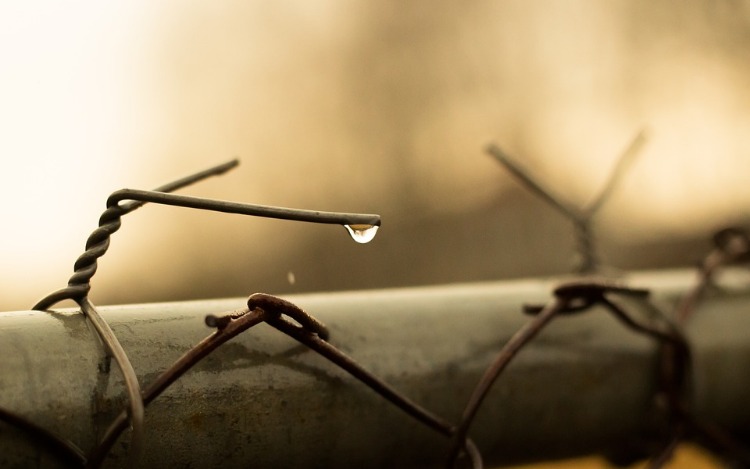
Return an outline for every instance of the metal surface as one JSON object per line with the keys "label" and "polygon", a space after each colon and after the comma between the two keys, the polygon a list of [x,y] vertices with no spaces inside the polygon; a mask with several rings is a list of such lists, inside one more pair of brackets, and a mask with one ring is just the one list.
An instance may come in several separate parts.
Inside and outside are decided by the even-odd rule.
{"label": "metal surface", "polygon": [[[444,465],[449,439],[421,425],[335,365],[264,323],[225,343],[167,389],[146,410],[142,467],[412,467]],[[647,426],[654,408],[658,343],[624,329],[601,307],[584,315],[555,320],[518,354],[489,393],[469,432],[489,464],[600,452],[637,434]],[[292,296],[287,297],[329,326],[330,342],[409,398],[450,422],[457,422],[474,387],[499,350],[528,319],[520,314],[523,303],[546,302],[556,281],[518,281],[512,282]],[[0,314],[0,406],[66,437],[88,451],[128,402],[121,374],[111,369],[84,317],[76,311],[52,313],[25,311]],[[740,273],[726,273],[716,280],[724,286],[724,293],[707,293],[686,330],[693,350],[694,414],[730,429],[750,428],[750,408],[745,405],[750,377],[745,371],[750,365],[749,294]],[[148,385],[185,352],[209,334],[204,317],[244,306],[246,299],[238,299],[109,307],[100,308],[128,355],[141,383]],[[0,467],[62,466],[58,459],[15,427],[2,423],[0,427]],[[625,279],[631,286],[651,288],[655,302],[672,308],[695,280],[694,273],[682,271],[659,274],[638,274]],[[127,464],[130,433],[124,433],[114,448],[104,467],[121,467]],[[629,311],[648,316],[649,312],[630,307]]]}
{"label": "metal surface", "polygon": [[[85,251],[74,264],[74,273],[69,280],[68,286],[49,294],[34,306],[34,310],[47,310],[60,301],[67,299],[74,300],[79,306],[83,315],[88,318],[107,354],[105,366],[109,369],[109,359],[113,359],[125,380],[129,407],[123,418],[131,425],[130,465],[139,466],[142,448],[145,407],[143,390],[130,360],[116,336],[88,297],[91,279],[98,269],[98,259],[108,251],[111,235],[121,228],[121,217],[149,202],[195,209],[254,216],[259,216],[315,223],[342,224],[357,243],[368,243],[375,235],[380,224],[379,215],[327,212],[255,205],[195,197],[177,195],[169,193],[209,177],[223,174],[239,164],[236,159],[166,184],[153,191],[125,189],[113,193],[107,200],[107,208],[99,219],[99,226],[88,238]],[[111,426],[105,433],[105,440],[109,443],[93,450],[98,457],[82,458],[79,446],[19,415],[7,409],[0,409],[0,419],[28,432],[49,442],[60,451],[72,448],[66,455],[67,460],[74,459],[86,467],[97,468],[119,434]]]}

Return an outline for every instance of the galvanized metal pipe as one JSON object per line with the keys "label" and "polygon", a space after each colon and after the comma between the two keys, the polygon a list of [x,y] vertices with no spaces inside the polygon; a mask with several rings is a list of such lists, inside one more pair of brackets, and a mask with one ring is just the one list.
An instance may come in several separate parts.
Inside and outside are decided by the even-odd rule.
{"label": "galvanized metal pipe", "polygon": [[[334,365],[264,323],[221,346],[147,408],[143,467],[434,467],[443,465],[448,439],[417,423]],[[470,434],[490,465],[598,452],[638,433],[650,419],[655,384],[657,344],[626,329],[601,309],[583,315],[557,319],[509,365],[482,407]],[[313,294],[286,297],[328,325],[333,343],[410,398],[448,420],[456,423],[475,384],[504,342],[529,319],[520,314],[521,304],[548,301],[551,287],[561,279],[519,281],[388,290]],[[123,383],[115,368],[109,369],[101,348],[80,312],[70,310],[51,313],[28,311],[0,313],[0,405],[69,438],[88,451],[126,403]],[[712,295],[702,303],[687,331],[694,348],[694,394],[697,416],[731,428],[749,428],[750,352],[750,292],[743,277],[737,273],[721,277],[724,293]],[[241,308],[244,298],[188,302],[102,307],[101,312],[116,333],[143,383],[148,384],[177,358],[212,331],[204,325],[204,315]],[[57,467],[61,462],[8,424],[0,424],[0,467]],[[652,288],[654,300],[668,310],[687,290],[696,276],[688,271],[634,274],[623,280],[635,286]],[[112,452],[107,467],[119,467],[127,464],[127,432]],[[633,312],[648,314],[643,307],[628,304]]]}

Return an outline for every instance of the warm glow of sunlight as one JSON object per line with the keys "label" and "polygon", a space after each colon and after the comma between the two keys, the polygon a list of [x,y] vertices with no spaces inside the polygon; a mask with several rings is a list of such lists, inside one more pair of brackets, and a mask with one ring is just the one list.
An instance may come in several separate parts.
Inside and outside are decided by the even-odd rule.
{"label": "warm glow of sunlight", "polygon": [[[476,211],[525,231],[536,229],[520,204],[531,203],[513,179],[482,150],[493,141],[566,199],[582,207],[600,190],[620,154],[640,129],[648,128],[649,140],[595,221],[598,238],[630,246],[679,237],[707,239],[716,227],[741,222],[750,203],[747,62],[732,42],[744,38],[729,9],[708,18],[698,7],[685,6],[685,14],[676,17],[659,5],[581,1],[566,2],[478,2],[469,8],[447,7],[426,11],[396,3],[351,5],[333,1],[243,2],[122,1],[116,2],[32,0],[0,3],[0,216],[1,310],[31,303],[41,294],[64,284],[111,191],[127,186],[149,188],[229,158],[239,157],[243,164],[232,176],[188,189],[193,194],[258,203],[346,211],[380,212],[385,216],[382,238],[396,244],[419,245],[402,223],[414,215],[448,224]],[[118,273],[130,270],[143,297],[181,296],[186,272],[202,277],[192,266],[209,264],[226,275],[230,260],[285,254],[315,264],[300,238],[281,247],[277,234],[283,225],[252,222],[246,236],[219,253],[211,242],[224,233],[227,217],[173,222],[185,211],[150,208],[137,218],[144,223],[126,230],[138,239],[129,247],[118,233],[117,250],[106,257]],[[132,251],[149,241],[149,268],[172,261],[158,283],[144,278],[152,272],[132,262]],[[114,276],[105,277],[96,294],[121,291]],[[513,230],[486,235],[503,247]],[[455,271],[495,276],[494,267],[483,272],[469,265]],[[403,236],[388,238],[390,223],[402,224]],[[191,246],[186,254],[171,240],[178,238]],[[189,228],[203,236],[184,237]]]}
{"label": "warm glow of sunlight", "polygon": [[132,50],[139,45],[133,38],[139,27],[135,6],[124,7],[123,3],[80,1],[60,3],[44,1],[4,2],[0,6],[0,54],[2,70],[0,77],[0,154],[2,169],[0,176],[0,219],[4,220],[0,248],[1,269],[0,280],[4,286],[12,285],[13,294],[41,295],[40,286],[52,278],[63,281],[76,254],[70,251],[71,244],[81,248],[103,205],[105,195],[136,166],[128,162],[128,151],[132,149],[133,120],[128,111],[138,86],[132,71]]}

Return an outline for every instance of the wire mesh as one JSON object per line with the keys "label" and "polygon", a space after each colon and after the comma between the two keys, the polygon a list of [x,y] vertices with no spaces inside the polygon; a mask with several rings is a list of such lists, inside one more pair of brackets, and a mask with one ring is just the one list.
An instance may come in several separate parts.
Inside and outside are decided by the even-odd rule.
{"label": "wire mesh", "polygon": [[[110,236],[119,229],[121,216],[149,201],[202,209],[348,225],[361,231],[380,225],[377,215],[339,214],[264,207],[171,195],[167,193],[208,176],[222,173],[237,163],[231,162],[151,191],[119,191],[110,198],[99,227],[88,240],[85,253],[76,261],[75,272],[66,288],[48,295],[34,307],[45,311],[62,299],[74,299],[93,327],[109,359],[114,359],[126,383],[127,404],[109,424],[93,448],[84,449],[65,437],[36,424],[11,410],[0,408],[0,419],[54,454],[64,465],[95,468],[103,465],[115,444],[126,430],[130,431],[128,451],[130,466],[137,467],[143,452],[144,418],[148,406],[181,377],[229,340],[261,323],[267,324],[328,360],[423,426],[445,438],[445,467],[455,467],[469,463],[474,469],[483,467],[481,448],[470,438],[471,426],[490,389],[509,364],[556,317],[583,314],[599,304],[626,327],[655,341],[659,347],[659,364],[654,380],[657,384],[653,399],[658,425],[622,444],[622,451],[611,455],[612,462],[623,464],[648,457],[652,468],[662,467],[672,456],[675,448],[684,441],[692,441],[703,446],[730,464],[750,467],[750,453],[741,440],[726,429],[695,417],[691,407],[691,344],[682,332],[704,294],[711,286],[713,276],[723,265],[746,262],[750,257],[750,240],[743,230],[735,228],[723,230],[715,235],[715,247],[700,267],[698,281],[669,314],[648,301],[649,291],[602,279],[590,278],[562,283],[552,291],[552,300],[546,305],[526,305],[524,312],[535,316],[501,347],[495,361],[489,365],[471,395],[459,420],[452,422],[408,397],[359,363],[331,342],[331,335],[326,325],[291,302],[268,294],[257,293],[250,296],[245,307],[230,312],[206,315],[205,324],[214,330],[147,384],[142,386],[128,357],[111,328],[88,298],[91,278],[96,271],[96,262],[108,249]],[[619,302],[624,297],[636,301],[653,315],[643,318]],[[582,218],[586,225],[611,190],[612,181]],[[593,252],[585,251],[587,270],[595,265]],[[630,155],[643,137],[639,136],[626,153]],[[540,189],[552,202],[557,200]],[[120,204],[125,199],[136,200],[127,204]],[[525,174],[522,179],[532,181]]]}

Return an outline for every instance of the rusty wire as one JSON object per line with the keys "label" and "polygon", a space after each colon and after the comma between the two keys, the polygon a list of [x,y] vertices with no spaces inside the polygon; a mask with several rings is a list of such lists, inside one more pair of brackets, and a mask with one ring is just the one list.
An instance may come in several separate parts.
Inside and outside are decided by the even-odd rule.
{"label": "rusty wire", "polygon": [[[557,315],[582,311],[597,303],[603,304],[630,328],[653,337],[659,341],[659,389],[656,398],[665,421],[665,441],[661,443],[661,449],[651,458],[650,467],[659,468],[669,461],[680,442],[692,434],[715,453],[725,455],[746,467],[750,467],[750,450],[738,442],[730,433],[715,425],[696,420],[690,410],[687,382],[690,368],[690,348],[681,331],[710,287],[717,271],[725,265],[750,261],[750,236],[744,229],[729,227],[714,234],[714,248],[699,266],[697,283],[679,302],[673,314],[673,322],[669,321],[669,334],[663,335],[645,325],[634,322],[628,314],[606,298],[603,291],[616,292],[609,286],[592,284],[582,289],[584,284],[564,285],[555,290],[555,300],[547,306],[524,306],[527,313],[537,314],[537,318],[516,333],[503,348],[493,364],[488,368],[471,396],[449,453],[450,467],[461,448],[455,443],[464,437],[481,403],[492,384],[514,356],[529,342]],[[487,152],[496,159],[529,190],[544,200],[572,222],[576,233],[577,248],[581,261],[577,270],[579,274],[590,274],[599,269],[599,261],[595,248],[592,227],[592,218],[608,200],[625,171],[646,141],[646,131],[640,131],[620,156],[604,187],[589,205],[580,209],[566,201],[542,184],[496,145],[488,145]],[[634,294],[633,290],[623,289],[618,293]],[[646,301],[649,308],[656,311],[654,306]],[[660,317],[667,317],[658,310]],[[568,295],[577,291],[580,295]]]}
{"label": "rusty wire", "polygon": [[626,172],[627,167],[631,164],[642,148],[648,138],[646,130],[641,130],[632,140],[619,157],[609,177],[600,191],[589,204],[582,208],[577,207],[565,200],[545,186],[526,169],[495,144],[487,145],[486,152],[499,162],[530,191],[541,198],[572,222],[575,232],[577,252],[581,260],[576,268],[577,273],[586,274],[594,272],[599,268],[599,261],[592,225],[593,218],[610,198],[614,190]]}
{"label": "rusty wire", "polygon": [[668,369],[669,375],[666,380],[670,399],[680,400],[689,353],[687,343],[677,330],[666,323],[660,327],[642,322],[634,318],[608,297],[611,293],[644,299],[648,294],[647,290],[630,288],[625,286],[602,282],[579,281],[563,284],[555,289],[553,301],[542,307],[534,306],[526,308],[526,312],[536,314],[535,318],[524,326],[510,338],[487,369],[472,393],[466,406],[459,425],[454,433],[447,460],[447,466],[452,469],[461,450],[461,443],[467,436],[472,422],[493,384],[520,350],[528,344],[558,315],[568,315],[583,312],[596,305],[602,305],[630,329],[651,337],[662,343],[669,343],[679,352],[674,355],[675,364]]}
{"label": "rusty wire", "polygon": [[714,249],[705,257],[698,270],[698,280],[693,289],[686,294],[677,308],[675,315],[675,320],[682,325],[686,324],[703,296],[709,287],[716,272],[722,267],[733,263],[746,262],[750,261],[750,237],[745,230],[737,227],[730,227],[718,231],[713,237]]}
{"label": "rusty wire", "polygon": [[[391,386],[364,368],[353,359],[329,342],[329,331],[324,324],[291,302],[268,294],[256,293],[249,297],[246,308],[219,315],[209,314],[205,320],[207,325],[216,329],[214,333],[208,336],[185,353],[168,369],[147,386],[143,394],[144,403],[148,405],[181,376],[225,342],[261,322],[265,322],[316,352],[346,371],[407,414],[426,426],[447,437],[452,436],[454,427],[443,419],[404,396]],[[89,457],[87,467],[99,467],[114,443],[125,429],[128,415],[123,410],[111,424],[100,444]],[[482,469],[482,460],[475,444],[469,439],[465,439],[461,446],[468,454],[475,469]]]}
{"label": "rusty wire", "polygon": [[[74,273],[69,280],[68,286],[52,293],[37,302],[33,309],[44,311],[61,301],[68,299],[75,301],[92,325],[105,350],[105,360],[114,359],[124,378],[128,403],[122,423],[117,419],[106,432],[103,443],[94,449],[89,458],[83,457],[83,451],[71,442],[42,428],[25,418],[5,409],[0,409],[0,419],[38,437],[58,454],[67,459],[77,461],[89,467],[98,467],[119,434],[129,422],[131,429],[130,459],[131,465],[136,466],[142,452],[143,424],[145,409],[144,394],[130,360],[113,331],[88,297],[91,287],[90,282],[98,267],[97,260],[105,254],[109,248],[111,235],[120,229],[122,217],[148,202],[204,210],[307,222],[344,225],[348,230],[362,230],[380,225],[379,215],[313,211],[256,205],[170,194],[174,191],[211,176],[222,174],[238,165],[238,160],[233,160],[159,187],[153,191],[125,189],[113,193],[107,200],[107,207],[99,220],[99,226],[88,238],[85,251],[74,263]],[[165,389],[170,381],[163,385]]]}
{"label": "rusty wire", "polygon": [[[479,381],[468,401],[459,424],[453,436],[447,459],[447,467],[452,468],[461,450],[461,442],[467,438],[469,429],[481,405],[494,383],[516,355],[526,346],[557,316],[581,313],[596,305],[602,305],[629,329],[655,339],[659,345],[658,387],[654,400],[663,416],[664,426],[648,466],[657,469],[669,462],[680,443],[690,437],[714,453],[745,467],[750,467],[750,451],[729,432],[714,424],[697,420],[691,412],[689,383],[691,364],[691,353],[689,344],[681,330],[710,284],[714,274],[720,267],[733,262],[745,262],[750,260],[750,239],[745,231],[737,228],[720,230],[714,237],[715,249],[707,256],[699,270],[699,280],[680,302],[675,312],[673,322],[647,300],[649,290],[637,289],[602,281],[577,281],[558,286],[553,292],[553,300],[545,306],[524,305],[523,311],[536,316],[512,336],[500,351]],[[637,320],[608,296],[623,295],[639,299],[661,320],[659,326]]]}
{"label": "rusty wire", "polygon": [[[123,205],[108,203],[107,209],[100,218],[98,227],[89,237],[86,244],[86,250],[77,260],[74,265],[74,273],[69,280],[67,287],[52,293],[38,302],[32,309],[47,310],[53,305],[65,299],[71,299],[78,303],[83,314],[88,318],[105,348],[108,358],[113,358],[121,371],[125,382],[128,398],[128,414],[132,429],[132,456],[134,464],[139,459],[143,432],[144,406],[141,396],[141,391],[137,376],[129,359],[114,333],[89,299],[88,294],[91,288],[90,281],[97,269],[97,259],[107,252],[110,242],[110,236],[120,228],[122,216],[142,206],[145,202],[136,201]],[[222,174],[236,166],[238,161],[234,160],[194,174],[159,187],[155,190],[165,194],[212,176]]]}
{"label": "rusty wire", "polygon": [[[745,230],[737,227],[730,227],[718,231],[713,237],[714,249],[707,254],[698,269],[698,278],[693,288],[688,291],[679,302],[674,313],[674,319],[677,326],[683,329],[694,314],[698,305],[711,285],[714,277],[721,268],[734,263],[747,263],[750,259],[750,237]],[[669,460],[678,444],[691,435],[705,447],[723,458],[743,467],[750,467],[750,449],[740,442],[728,431],[710,422],[706,422],[696,419],[687,407],[677,407],[672,405],[670,411],[675,430],[671,444],[665,448],[661,456],[653,462],[652,467],[657,468]],[[662,356],[668,356],[675,351],[663,347]]]}
{"label": "rusty wire", "polygon": [[[143,403],[148,405],[180,377],[225,342],[265,320],[269,313],[262,310],[251,311],[245,308],[223,316],[227,320],[221,320],[217,323],[212,323],[210,318],[215,318],[215,316],[207,316],[206,322],[216,328],[215,332],[194,346],[173,363],[173,365],[160,375],[143,390]],[[118,438],[125,429],[128,421],[127,413],[122,411],[113,421],[107,429],[99,444],[91,453],[87,462],[87,467],[99,467]],[[231,321],[230,318],[237,318]]]}
{"label": "rusty wire", "polygon": [[[267,322],[277,329],[294,338],[340,367],[407,414],[431,429],[451,438],[455,432],[454,426],[401,394],[394,388],[371,373],[346,354],[328,342],[325,337],[311,332],[309,328],[304,326],[308,319],[301,322],[297,316],[308,316],[291,303],[286,302],[280,306],[275,299],[267,295],[254,299],[252,296],[248,302],[249,307],[266,307],[280,311],[301,323],[303,327],[295,325],[280,315],[270,318]],[[459,447],[465,450],[474,469],[481,469],[483,465],[480,453],[473,442],[468,438],[460,438]],[[294,309],[298,310],[296,316],[288,313]],[[288,308],[290,304],[292,309]]]}
{"label": "rusty wire", "polygon": [[[620,295],[634,297],[656,310],[647,300],[648,291],[602,281],[578,281],[560,285],[553,291],[553,300],[545,306],[527,306],[525,312],[536,315],[506,343],[480,380],[467,403],[458,425],[454,425],[413,401],[363,367],[331,343],[327,326],[289,301],[265,294],[254,294],[248,299],[247,307],[223,314],[205,316],[205,324],[215,330],[184,354],[152,382],[142,389],[128,358],[111,329],[88,298],[91,280],[97,269],[97,261],[109,248],[110,236],[121,227],[121,217],[148,202],[230,213],[323,223],[377,226],[381,223],[377,215],[346,214],[270,207],[168,194],[172,191],[207,177],[223,173],[238,164],[232,161],[150,191],[125,189],[111,194],[99,226],[88,239],[85,252],[77,260],[67,287],[53,293],[38,302],[34,309],[45,310],[65,298],[76,301],[93,326],[109,358],[114,358],[125,379],[128,404],[113,420],[96,446],[87,454],[72,442],[37,425],[21,416],[0,408],[0,418],[37,439],[67,464],[95,468],[101,466],[115,443],[130,424],[131,429],[130,462],[136,464],[140,455],[145,408],[179,378],[224,343],[263,321],[299,342],[345,371],[423,425],[446,437],[449,441],[447,466],[453,468],[460,454],[465,453],[475,469],[483,466],[480,452],[468,435],[473,420],[492,386],[511,361],[526,346],[557,316],[581,313],[596,305],[602,306],[630,329],[656,340],[659,345],[657,401],[661,402],[666,426],[651,459],[651,467],[658,468],[670,459],[675,448],[692,434],[713,450],[746,464],[750,463],[749,453],[727,432],[712,424],[698,421],[691,415],[689,399],[690,348],[679,327],[690,317],[719,266],[750,259],[750,239],[738,229],[723,230],[715,238],[716,247],[703,263],[698,284],[685,297],[676,311],[676,325],[659,313],[659,321],[643,322],[630,314],[610,297]],[[494,146],[487,150],[537,193],[573,220],[582,239],[579,245],[584,261],[581,270],[586,272],[598,267],[590,230],[591,219],[607,200],[626,166],[643,143],[645,134],[640,133],[623,154],[604,188],[587,208],[580,210],[556,198]]]}

